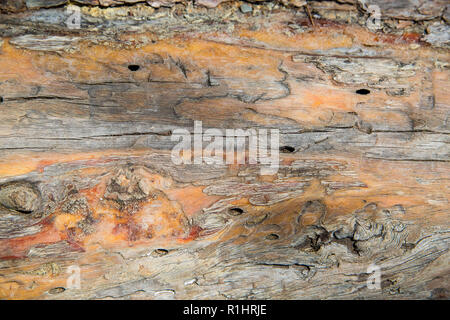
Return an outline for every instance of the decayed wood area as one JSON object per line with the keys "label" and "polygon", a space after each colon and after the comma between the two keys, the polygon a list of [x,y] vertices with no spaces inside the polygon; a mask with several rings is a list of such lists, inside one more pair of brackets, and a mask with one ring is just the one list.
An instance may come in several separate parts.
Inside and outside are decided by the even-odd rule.
{"label": "decayed wood area", "polygon": [[[212,0],[185,1],[91,0],[0,0],[0,42],[0,299],[448,299],[449,285],[449,57],[449,1],[434,0],[308,1],[309,17],[304,1],[234,1]],[[280,170],[272,176],[260,176],[259,165],[175,165],[171,160],[171,133],[178,128],[193,129],[194,120],[202,121],[203,128],[276,128],[280,130]],[[377,5],[382,13],[381,30],[368,30],[368,5]],[[381,290],[367,289],[368,265],[381,267]],[[66,23],[68,5],[81,9],[81,28],[72,30]],[[80,267],[81,288],[67,288],[70,266]]]}

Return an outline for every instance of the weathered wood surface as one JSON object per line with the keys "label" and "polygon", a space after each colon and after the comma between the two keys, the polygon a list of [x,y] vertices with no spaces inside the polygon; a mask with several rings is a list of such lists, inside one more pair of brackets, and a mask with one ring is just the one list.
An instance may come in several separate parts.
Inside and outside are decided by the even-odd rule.
{"label": "weathered wood surface", "polygon": [[[449,50],[448,1],[308,1],[315,27],[303,9],[304,1],[250,2],[251,12],[243,13],[236,1],[70,1],[82,9],[81,29],[67,28],[66,1],[0,1],[0,201],[0,298],[5,299],[361,299],[385,298],[392,299],[449,299],[449,129]],[[178,128],[193,129],[194,120],[201,120],[204,128],[278,128],[281,132],[280,170],[272,176],[260,176],[259,165],[174,165],[171,160],[171,132]],[[367,6],[376,3],[382,11],[382,29],[376,32],[366,29]],[[367,289],[367,267],[374,263],[381,268],[381,290]],[[68,268],[76,264],[81,270],[81,289],[67,288]],[[357,94],[361,88],[369,90],[368,94]]]}

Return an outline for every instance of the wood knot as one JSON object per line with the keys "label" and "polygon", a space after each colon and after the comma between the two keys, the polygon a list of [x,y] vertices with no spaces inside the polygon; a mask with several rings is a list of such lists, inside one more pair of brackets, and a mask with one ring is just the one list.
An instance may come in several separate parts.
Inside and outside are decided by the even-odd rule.
{"label": "wood knot", "polygon": [[41,196],[39,192],[31,183],[25,182],[13,182],[4,185],[0,187],[0,204],[7,208],[14,210],[18,212],[25,213],[29,214],[35,211],[40,207],[41,201]]}
{"label": "wood knot", "polygon": [[326,206],[322,200],[312,200],[306,202],[303,206],[297,219],[297,222],[303,226],[316,225],[320,224],[326,213]]}
{"label": "wood knot", "polygon": [[198,226],[203,230],[200,233],[200,235],[207,235],[218,231],[224,228],[228,223],[230,218],[223,214],[219,214],[215,213],[217,214],[207,214],[201,217],[198,222]]}

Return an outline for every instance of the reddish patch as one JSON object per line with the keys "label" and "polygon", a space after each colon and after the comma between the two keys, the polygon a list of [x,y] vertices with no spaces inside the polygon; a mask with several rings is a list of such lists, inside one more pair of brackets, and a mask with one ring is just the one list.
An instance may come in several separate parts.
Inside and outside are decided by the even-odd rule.
{"label": "reddish patch", "polygon": [[200,234],[203,230],[204,229],[197,225],[195,225],[190,228],[190,230],[189,235],[181,240],[184,242],[191,241],[197,239],[200,235]]}
{"label": "reddish patch", "polygon": [[79,191],[79,193],[84,195],[87,199],[89,203],[91,206],[95,206],[95,204],[101,196],[105,191],[105,186],[101,183],[100,183],[89,189],[83,189]]}
{"label": "reddish patch", "polygon": [[413,43],[411,42],[418,43],[420,40],[420,34],[416,33],[404,33],[401,38],[406,42]]}
{"label": "reddish patch", "polygon": [[59,232],[52,226],[45,225],[42,231],[37,234],[18,238],[10,239],[0,240],[0,259],[8,259],[8,257],[25,257],[29,249],[34,246],[40,244],[50,244],[58,242],[63,240]]}
{"label": "reddish patch", "polygon": [[44,170],[44,168],[55,163],[57,161],[51,160],[42,160],[38,162],[37,168],[41,174]]}
{"label": "reddish patch", "polygon": [[391,35],[378,35],[375,39],[376,41],[380,41],[384,43],[393,44],[400,44],[419,43],[420,41],[420,34],[414,33],[405,33],[401,36]]}
{"label": "reddish patch", "polygon": [[69,243],[70,247],[74,249],[75,251],[84,252],[85,252],[84,248],[82,247],[77,239],[77,232],[76,228],[68,228],[66,232],[66,238],[65,240]]}
{"label": "reddish patch", "polygon": [[112,233],[116,235],[124,232],[128,233],[128,228],[127,224],[123,223],[119,223],[113,228]]}

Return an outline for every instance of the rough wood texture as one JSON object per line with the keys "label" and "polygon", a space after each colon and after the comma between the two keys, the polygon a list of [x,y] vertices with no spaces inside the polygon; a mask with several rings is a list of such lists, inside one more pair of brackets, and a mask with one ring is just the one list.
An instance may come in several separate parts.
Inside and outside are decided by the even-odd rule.
{"label": "rough wood texture", "polygon": [[[449,140],[449,50],[448,1],[432,0],[308,1],[315,27],[304,10],[304,1],[248,2],[245,11],[237,1],[70,1],[82,9],[81,29],[67,28],[66,1],[1,1],[0,27],[0,298],[7,299],[363,299],[449,299]],[[280,169],[277,174],[262,177],[258,165],[174,165],[171,160],[171,132],[178,128],[193,129],[194,120],[201,120],[204,128],[278,128],[281,132]],[[367,6],[373,4],[381,7],[382,29],[374,33],[366,28]],[[367,289],[368,266],[374,263],[381,268],[381,290]],[[68,268],[76,264],[81,270],[81,289],[67,288]]]}

